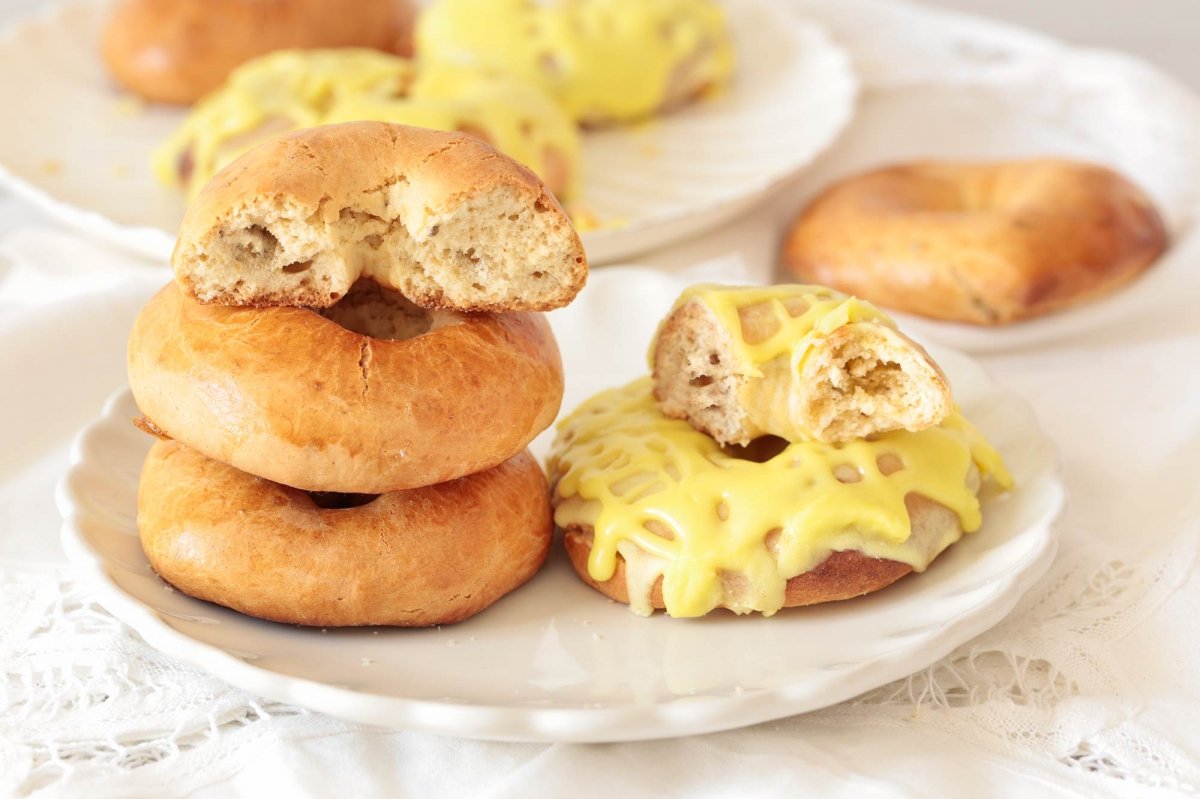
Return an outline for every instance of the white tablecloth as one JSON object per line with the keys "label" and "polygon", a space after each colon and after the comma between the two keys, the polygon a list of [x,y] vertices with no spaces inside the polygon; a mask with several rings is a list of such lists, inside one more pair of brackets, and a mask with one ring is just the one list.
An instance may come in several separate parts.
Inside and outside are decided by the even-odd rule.
{"label": "white tablecloth", "polygon": [[[1200,239],[1192,237],[1172,256],[1197,264],[1143,314],[1076,336],[981,358],[998,381],[1026,396],[1061,449],[1071,503],[1060,524],[1062,546],[1051,571],[1005,622],[921,673],[824,711],[738,731],[660,742],[587,746],[483,743],[415,733],[370,729],[253,697],[154,651],[95,603],[87,586],[77,581],[58,548],[51,487],[65,464],[67,419],[34,424],[6,419],[0,430],[0,796],[396,796],[400,795],[573,796],[1016,795],[1158,796],[1200,793],[1200,583],[1195,570],[1200,540],[1200,342]],[[107,286],[162,282],[167,272],[53,228],[10,198],[0,201],[0,354],[54,360],[81,349],[77,342],[22,337],[26,318],[104,311]],[[766,211],[647,260],[669,268],[732,252],[762,278],[781,224],[797,203],[786,195]],[[874,52],[855,51],[866,72],[883,63],[888,16],[882,15]],[[28,375],[0,372],[0,408],[9,410]],[[89,387],[84,357],[72,414],[90,391],[97,406],[108,386]],[[945,45],[946,30],[923,26],[931,47]],[[965,38],[974,22],[939,18]]]}

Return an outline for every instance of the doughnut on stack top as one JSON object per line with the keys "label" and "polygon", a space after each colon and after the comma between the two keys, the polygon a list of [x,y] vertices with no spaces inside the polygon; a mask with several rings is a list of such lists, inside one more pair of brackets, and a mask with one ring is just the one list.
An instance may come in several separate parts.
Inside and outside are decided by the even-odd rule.
{"label": "doughnut on stack top", "polygon": [[143,468],[137,513],[142,544],[155,571],[183,592],[259,617],[307,625],[427,625],[455,622],[474,614],[529,579],[546,558],[552,530],[545,477],[524,447],[556,417],[562,393],[561,357],[541,311],[569,304],[587,277],[582,244],[559,205],[532,173],[471,136],[370,122],[309,129],[263,144],[220,172],[189,207],[172,261],[176,279],[149,302],[136,320],[129,346],[129,378],[146,429],[159,437]]}

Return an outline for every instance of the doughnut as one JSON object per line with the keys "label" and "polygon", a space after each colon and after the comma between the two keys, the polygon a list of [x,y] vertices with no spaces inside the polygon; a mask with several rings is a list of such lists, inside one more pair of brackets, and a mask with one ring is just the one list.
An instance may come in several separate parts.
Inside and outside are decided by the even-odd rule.
{"label": "doughnut", "polygon": [[411,627],[455,623],[476,614],[530,579],[546,559],[552,535],[545,477],[536,462],[526,451],[484,472],[433,486],[378,495],[314,495],[255,477],[207,457],[178,442],[167,440],[154,443],[143,466],[138,495],[138,533],[150,564],[162,578],[182,592],[263,619],[310,626],[390,625]]}
{"label": "doughnut", "polygon": [[557,416],[563,385],[560,355],[548,324],[539,314],[462,314],[424,311],[369,281],[362,281],[343,301],[322,313],[293,307],[245,308],[200,304],[170,283],[146,304],[135,321],[128,348],[128,380],[139,407],[157,429],[209,457],[269,480],[309,491],[377,494],[434,484],[495,466],[516,455]]}
{"label": "doughnut", "polygon": [[1164,224],[1148,197],[1127,179],[1105,167],[1053,158],[997,163],[923,162],[887,167],[836,183],[814,199],[793,223],[782,244],[781,261],[787,270],[802,281],[826,284],[886,307],[937,319],[981,325],[1000,325],[1044,315],[1113,292],[1147,269],[1168,245]]}
{"label": "doughnut", "polygon": [[999,456],[957,411],[920,432],[897,430],[840,444],[761,437],[748,448],[725,448],[684,421],[667,417],[655,403],[650,376],[588,399],[560,424],[549,462],[556,525],[562,528],[569,559],[584,582],[645,616],[662,607],[674,617],[702,616],[718,608],[770,615],[783,608],[848,598],[880,589],[912,571],[922,572],[942,551],[983,522],[978,492],[986,479],[1004,487],[1012,483]]}
{"label": "doughnut", "polygon": [[120,0],[112,12],[102,36],[102,55],[112,75],[126,88],[149,101],[188,105],[217,87],[236,66],[264,53],[286,48],[345,47],[357,46],[408,53],[415,10],[409,0],[356,0],[352,4],[330,0]]}
{"label": "doughnut", "polygon": [[579,171],[579,135],[577,127],[552,98],[536,87],[504,77],[448,65],[422,64],[382,52],[359,48],[279,50],[243,64],[217,89],[196,105],[175,133],[158,147],[153,158],[156,177],[165,185],[184,188],[192,197],[222,168],[255,145],[289,130],[356,120],[379,120],[447,131],[458,130],[479,137],[539,174],[556,197],[565,200],[576,191]]}
{"label": "doughnut", "polygon": [[465,64],[491,72],[510,75],[551,92],[574,119],[587,127],[636,121],[680,107],[727,84],[733,67],[733,54],[723,10],[710,0],[552,0],[536,3],[525,0],[436,0],[418,17],[414,38],[415,53],[424,61]]}
{"label": "doughnut", "polygon": [[665,415],[686,420],[721,444],[745,445],[762,436],[771,434],[794,442],[809,439],[839,443],[897,429],[917,431],[940,422],[953,408],[946,376],[923,348],[897,330],[892,320],[870,304],[823,287],[801,285],[758,288],[699,285],[685,291],[659,329],[650,354],[656,396]]}
{"label": "doughnut", "polygon": [[549,310],[570,303],[586,281],[587,263],[582,245],[565,212],[534,174],[475,137],[379,122],[356,122],[310,128],[269,140],[236,159],[202,189],[187,210],[171,260],[176,279],[187,292],[203,302],[227,305],[327,307],[337,302],[361,276],[399,292],[420,307],[465,311],[513,312]]}

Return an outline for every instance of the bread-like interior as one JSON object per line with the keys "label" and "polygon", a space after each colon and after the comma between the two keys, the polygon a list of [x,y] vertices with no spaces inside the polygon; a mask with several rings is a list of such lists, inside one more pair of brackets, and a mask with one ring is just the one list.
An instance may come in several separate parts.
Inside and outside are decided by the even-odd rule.
{"label": "bread-like interior", "polygon": [[[726,328],[705,304],[690,301],[674,311],[661,328],[653,359],[655,394],[665,415],[686,420],[722,444],[744,445],[767,433],[794,440],[797,428],[816,439],[834,444],[897,429],[920,430],[939,422],[952,408],[948,382],[924,349],[898,331],[878,322],[857,322],[844,325],[816,341],[802,361],[799,378],[794,380],[790,356],[781,356],[766,364],[752,365],[741,362],[735,350],[734,335],[751,342],[769,337],[754,329],[756,314],[742,313],[743,330],[733,331]],[[788,309],[795,316],[805,309]],[[763,374],[754,377],[752,366]]]}
{"label": "bread-like interior", "polygon": [[532,173],[473,137],[365,121],[303,130],[256,147],[220,172],[197,196],[184,220],[172,263],[179,284],[200,301],[231,305],[291,305],[325,308],[339,301],[360,277],[370,277],[423,307],[471,311],[547,310],[567,304],[585,283],[587,266],[581,243],[563,210]]}

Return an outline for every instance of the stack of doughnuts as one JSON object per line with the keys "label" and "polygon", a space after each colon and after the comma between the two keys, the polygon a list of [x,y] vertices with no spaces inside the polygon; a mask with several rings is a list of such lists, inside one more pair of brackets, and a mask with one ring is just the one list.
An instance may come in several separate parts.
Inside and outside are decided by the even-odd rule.
{"label": "stack of doughnuts", "polygon": [[137,522],[146,557],[161,577],[181,591],[260,618],[316,626],[384,625],[422,626],[455,622],[473,615],[528,580],[545,560],[553,531],[546,479],[525,446],[556,417],[563,388],[560,353],[541,311],[567,304],[581,288],[588,269],[578,237],[558,204],[533,174],[473,137],[379,123],[355,123],[305,130],[251,151],[215,177],[188,211],[172,261],[176,279],[148,302],[135,323],[129,346],[129,377],[144,428],[158,437],[142,467]]}

